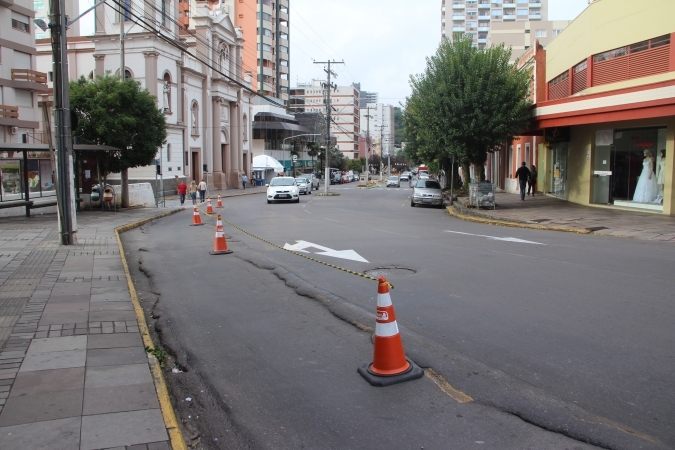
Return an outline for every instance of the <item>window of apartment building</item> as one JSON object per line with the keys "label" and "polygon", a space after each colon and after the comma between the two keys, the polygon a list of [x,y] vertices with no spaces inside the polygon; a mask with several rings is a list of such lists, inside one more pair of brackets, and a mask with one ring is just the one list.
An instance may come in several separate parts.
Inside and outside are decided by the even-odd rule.
{"label": "window of apartment building", "polygon": [[529,0],[517,0],[517,2],[520,6],[520,4],[525,4],[525,5],[529,3]]}
{"label": "window of apartment building", "polygon": [[536,16],[540,16],[541,14],[540,10],[538,9],[534,9],[530,10],[530,15]]}
{"label": "window of apartment building", "polygon": [[538,37],[547,37],[547,30],[545,29],[537,29],[535,32],[535,36]]}
{"label": "window of apartment building", "polygon": [[[271,15],[263,12],[263,20],[266,21],[271,21]],[[258,11],[256,16],[259,21],[260,18],[260,11],[259,13]]]}
{"label": "window of apartment building", "polygon": [[27,53],[20,52],[15,50],[14,53],[14,59],[13,68],[20,69],[31,69],[31,55]]}
{"label": "window of apartment building", "polygon": [[478,38],[479,39],[487,39],[487,33],[479,33]]}
{"label": "window of apartment building", "polygon": [[472,6],[477,4],[477,0],[466,0],[466,5],[468,6]]}
{"label": "window of apartment building", "polygon": [[288,47],[286,46],[280,45],[279,48],[280,51],[283,52],[288,53]]}
{"label": "window of apartment building", "polygon": [[492,17],[497,18],[501,18],[503,14],[502,10],[500,9],[494,9],[490,11],[492,12],[491,13]]}
{"label": "window of apartment building", "polygon": [[467,10],[466,13],[467,16],[473,17],[477,16],[477,10]]}
{"label": "window of apartment building", "polygon": [[19,89],[15,89],[15,101],[17,106],[28,107],[33,107],[33,99],[31,91]]}
{"label": "window of apartment building", "polygon": [[[272,33],[271,30],[267,29],[268,28],[263,28],[263,35],[267,37],[272,37]],[[260,28],[257,28],[257,35],[260,35]]]}
{"label": "window of apartment building", "polygon": [[[271,46],[267,44],[262,44],[262,50],[266,52],[271,52]],[[259,52],[261,49],[261,45],[259,42],[258,47]]]}
{"label": "window of apartment building", "polygon": [[479,27],[484,28],[489,28],[489,22],[479,22]]}
{"label": "window of apartment building", "polygon": [[45,9],[45,4],[44,0],[35,0],[34,3],[34,10],[36,11],[40,10]]}
{"label": "window of apartment building", "polygon": [[456,17],[462,18],[464,17],[464,13],[462,12],[453,12],[453,18]]}
{"label": "window of apartment building", "polygon": [[17,13],[13,11],[11,13],[11,20],[12,28],[19,31],[30,33],[30,21],[28,17],[24,15]]}
{"label": "window of apartment building", "polygon": [[281,66],[288,67],[288,61],[286,60],[280,60],[280,62]]}
{"label": "window of apartment building", "polygon": [[45,39],[47,37],[46,33],[42,32],[38,32],[40,33],[36,33],[35,36],[36,39]]}
{"label": "window of apartment building", "polygon": [[562,29],[553,29],[552,32],[552,37],[555,37],[562,32]]}
{"label": "window of apartment building", "polygon": [[280,38],[286,40],[288,40],[288,34],[284,33],[280,33]]}
{"label": "window of apartment building", "polygon": [[466,24],[467,29],[472,31],[477,29],[477,22],[473,21],[467,21]]}
{"label": "window of apartment building", "polygon": [[528,9],[517,9],[517,15],[521,17],[525,17],[528,16]]}

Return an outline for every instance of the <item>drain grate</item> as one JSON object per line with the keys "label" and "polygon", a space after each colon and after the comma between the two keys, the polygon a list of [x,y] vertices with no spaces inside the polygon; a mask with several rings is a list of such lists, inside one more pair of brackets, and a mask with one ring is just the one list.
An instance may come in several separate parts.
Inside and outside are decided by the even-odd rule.
{"label": "drain grate", "polygon": [[396,266],[385,266],[365,271],[365,274],[376,278],[381,276],[390,277],[403,277],[413,275],[418,272],[416,270],[408,268]]}

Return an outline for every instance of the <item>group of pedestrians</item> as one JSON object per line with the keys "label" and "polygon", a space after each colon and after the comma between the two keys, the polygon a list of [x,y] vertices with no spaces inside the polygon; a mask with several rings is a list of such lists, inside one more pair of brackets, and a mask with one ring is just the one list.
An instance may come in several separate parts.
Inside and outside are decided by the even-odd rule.
{"label": "group of pedestrians", "polygon": [[525,201],[526,189],[527,187],[527,195],[535,196],[537,181],[537,171],[536,166],[532,165],[530,169],[528,169],[526,162],[522,162],[521,167],[516,171],[515,178],[517,178],[519,182],[521,200]]}
{"label": "group of pedestrians", "polygon": [[[204,179],[198,184],[193,180],[188,187],[183,180],[179,180],[177,187],[177,191],[180,199],[180,205],[183,206],[187,195],[189,194],[194,205],[196,202],[197,194],[199,194],[200,202],[204,202],[206,194],[207,185]],[[246,189],[246,185],[248,181],[248,178],[246,174],[242,174],[240,178],[243,188]],[[178,181],[178,176],[175,177]]]}

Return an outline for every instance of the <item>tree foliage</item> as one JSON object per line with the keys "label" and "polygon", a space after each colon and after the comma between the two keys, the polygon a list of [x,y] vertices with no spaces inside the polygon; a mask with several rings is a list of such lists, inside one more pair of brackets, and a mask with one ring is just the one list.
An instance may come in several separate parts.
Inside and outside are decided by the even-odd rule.
{"label": "tree foliage", "polygon": [[109,173],[120,172],[126,169],[151,164],[159,148],[166,141],[167,129],[164,113],[156,107],[156,98],[143,89],[138,81],[130,79],[120,80],[119,77],[106,76],[89,79],[82,77],[75,82],[70,82],[70,107],[78,114],[78,126],[72,133],[86,142],[115,147],[121,151],[98,154],[103,177]]}
{"label": "tree foliage", "polygon": [[453,41],[444,39],[434,55],[428,58],[425,72],[410,77],[412,92],[407,99],[403,118],[407,141],[406,152],[411,163],[430,163],[434,161],[447,168],[452,157],[466,169],[470,163],[482,168],[487,158],[487,151],[523,132],[528,126],[531,103],[528,95],[530,76],[527,71],[519,71],[509,61],[512,52],[502,45],[480,50],[472,47],[471,39],[457,35]]}

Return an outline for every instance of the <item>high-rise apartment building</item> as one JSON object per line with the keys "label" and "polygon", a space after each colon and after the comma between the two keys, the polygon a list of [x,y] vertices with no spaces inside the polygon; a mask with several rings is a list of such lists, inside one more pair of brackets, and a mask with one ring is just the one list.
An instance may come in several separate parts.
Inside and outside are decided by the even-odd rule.
{"label": "high-rise apartment building", "polygon": [[441,36],[451,39],[455,33],[459,33],[472,38],[475,47],[482,48],[503,43],[512,48],[512,60],[518,58],[538,41],[544,47],[568,25],[570,21],[548,21],[548,0],[442,0],[441,17]]}
{"label": "high-rise apartment building", "polygon": [[[360,92],[356,84],[345,86],[335,86],[330,93],[332,110],[331,115],[331,127],[330,134],[336,136],[338,149],[348,158],[359,158],[359,143],[360,123],[359,104]],[[300,83],[291,89],[292,99],[291,111],[295,113],[326,113],[326,89],[324,89],[324,80],[313,80],[309,83]]]}
{"label": "high-rise apartment building", "polygon": [[290,46],[289,37],[289,0],[224,0],[222,4],[227,5],[235,26],[241,29],[244,41],[242,56],[242,72],[250,72],[253,77],[253,87],[265,95],[287,101],[289,93]]}

